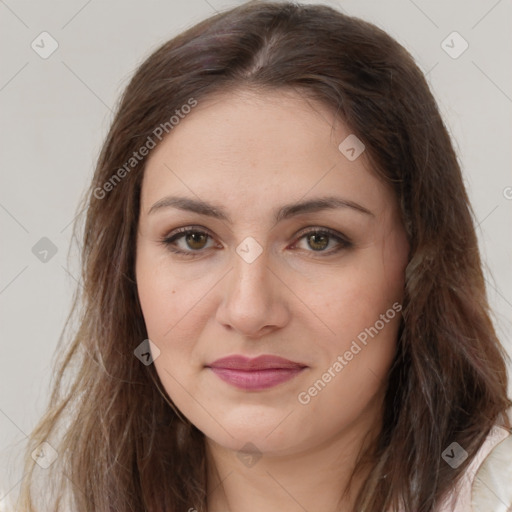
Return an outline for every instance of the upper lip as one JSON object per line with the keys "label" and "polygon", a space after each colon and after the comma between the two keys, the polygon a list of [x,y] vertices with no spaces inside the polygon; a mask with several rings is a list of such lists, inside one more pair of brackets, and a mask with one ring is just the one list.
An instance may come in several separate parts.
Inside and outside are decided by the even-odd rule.
{"label": "upper lip", "polygon": [[205,366],[212,368],[222,368],[226,369],[250,371],[273,369],[294,369],[307,367],[307,365],[280,357],[271,355],[262,355],[255,358],[250,358],[240,355],[234,355],[218,359]]}

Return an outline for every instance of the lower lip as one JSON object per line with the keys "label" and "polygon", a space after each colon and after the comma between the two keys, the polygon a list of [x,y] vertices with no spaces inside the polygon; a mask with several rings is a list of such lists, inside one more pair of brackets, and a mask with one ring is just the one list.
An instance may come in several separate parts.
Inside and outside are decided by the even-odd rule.
{"label": "lower lip", "polygon": [[238,388],[246,390],[261,390],[270,388],[282,383],[290,380],[300,373],[305,368],[293,368],[271,369],[247,371],[222,368],[210,368],[220,379]]}

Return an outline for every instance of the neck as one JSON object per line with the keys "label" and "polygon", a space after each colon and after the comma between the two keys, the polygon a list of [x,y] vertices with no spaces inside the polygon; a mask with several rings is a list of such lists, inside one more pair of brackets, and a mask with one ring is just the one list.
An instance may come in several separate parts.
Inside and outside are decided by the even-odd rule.
{"label": "neck", "polygon": [[252,512],[283,510],[290,512],[300,512],[316,510],[322,510],[326,512],[352,512],[356,496],[371,468],[366,467],[353,474],[359,455],[377,436],[381,428],[382,410],[370,407],[349,425],[322,443],[286,454],[265,453],[255,462],[245,465],[235,451],[226,448],[206,438],[208,477],[207,481],[208,503],[208,512],[233,512],[237,511]]}

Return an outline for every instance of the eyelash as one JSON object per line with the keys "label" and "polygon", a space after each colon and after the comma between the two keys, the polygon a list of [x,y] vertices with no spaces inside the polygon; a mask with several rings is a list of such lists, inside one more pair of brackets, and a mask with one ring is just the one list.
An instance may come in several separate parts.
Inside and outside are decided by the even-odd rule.
{"label": "eyelash", "polygon": [[[206,249],[184,251],[176,248],[173,244],[178,240],[189,234],[193,234],[207,235],[210,240],[214,238],[204,228],[194,227],[187,227],[177,229],[171,234],[162,238],[159,242],[165,246],[170,251],[181,256],[186,257],[193,258],[203,253]],[[339,251],[353,247],[353,243],[345,236],[330,229],[316,227],[318,228],[309,228],[300,232],[296,236],[298,237],[296,242],[294,242],[294,246],[304,237],[311,234],[330,236],[329,243],[331,238],[335,239],[339,245],[338,249],[326,251],[322,250],[316,251],[312,250],[308,252],[331,255],[339,252]]]}

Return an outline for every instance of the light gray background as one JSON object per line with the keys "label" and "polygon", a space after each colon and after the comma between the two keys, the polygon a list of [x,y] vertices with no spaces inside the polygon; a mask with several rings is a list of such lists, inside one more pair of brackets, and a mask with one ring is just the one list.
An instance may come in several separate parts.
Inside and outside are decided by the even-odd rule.
{"label": "light gray background", "polygon": [[[17,461],[25,439],[41,414],[48,397],[54,351],[67,314],[79,271],[75,258],[66,258],[71,240],[71,225],[79,199],[92,174],[94,163],[112,117],[112,108],[135,68],[160,43],[215,12],[241,3],[218,0],[156,1],[84,0],[31,2],[27,0],[0,0],[0,44],[3,62],[0,74],[1,148],[0,224],[2,233],[0,279],[1,336],[0,343],[0,511],[17,492],[22,475]],[[512,0],[384,0],[340,0],[323,2],[374,23],[388,31],[412,53],[426,74],[454,138],[477,220],[482,253],[485,262],[489,296],[500,338],[511,353],[512,281],[510,266],[512,251],[512,151],[512,68],[510,64]],[[446,53],[440,43],[455,30],[470,44],[467,50],[455,60]],[[43,60],[30,46],[44,30],[50,33],[60,47],[48,58]],[[46,262],[40,262],[31,249],[42,237],[50,238],[58,252]],[[460,50],[460,41],[448,39],[446,43]]]}

